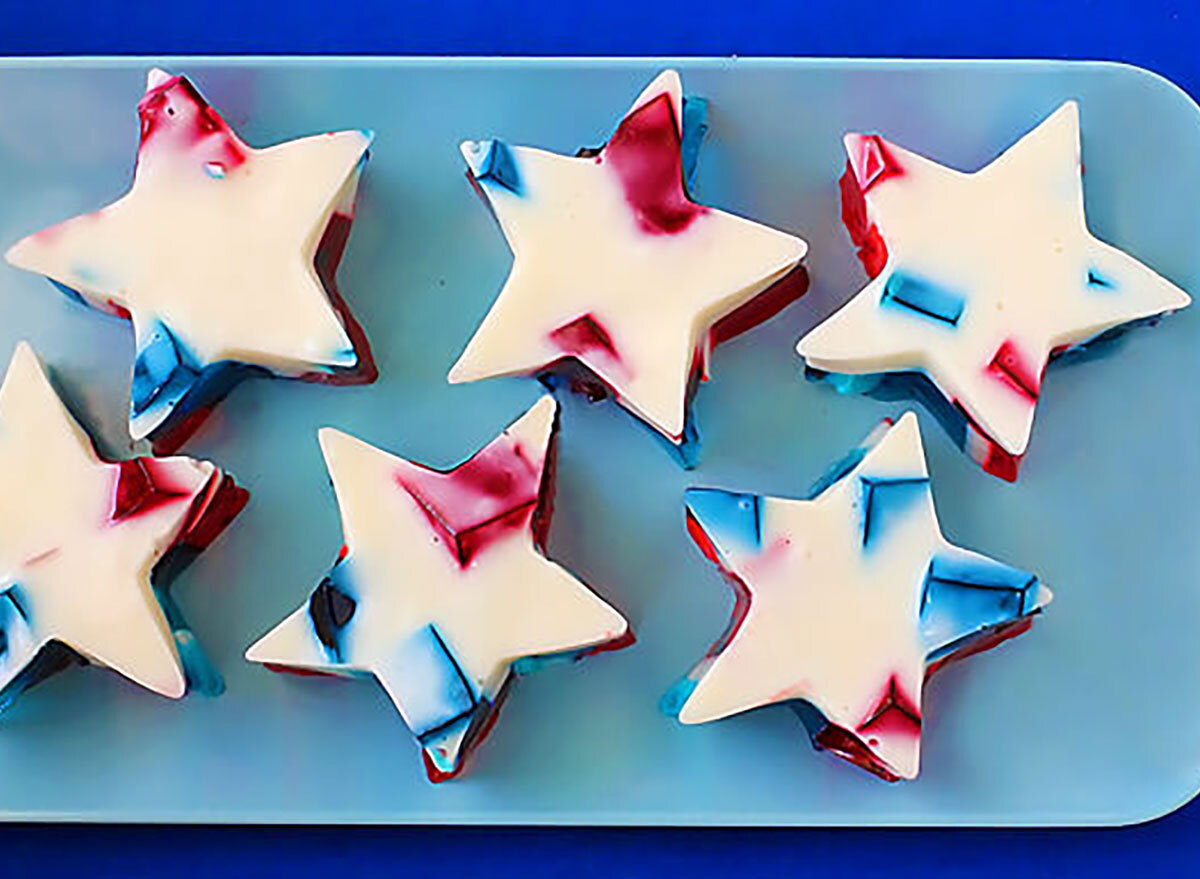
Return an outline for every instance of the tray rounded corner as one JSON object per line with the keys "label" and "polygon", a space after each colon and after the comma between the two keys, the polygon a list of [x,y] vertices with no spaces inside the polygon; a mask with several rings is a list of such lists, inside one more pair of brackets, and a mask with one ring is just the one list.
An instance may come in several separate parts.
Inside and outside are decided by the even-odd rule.
{"label": "tray rounded corner", "polygon": [[1146,89],[1161,93],[1167,100],[1176,102],[1188,110],[1196,122],[1200,125],[1200,104],[1187,90],[1164,74],[1150,68],[1129,62],[1116,60],[1105,60],[1093,62],[1098,66],[1114,71],[1133,80],[1140,81]]}
{"label": "tray rounded corner", "polygon": [[1127,818],[1122,817],[1106,825],[1119,829],[1144,827],[1167,819],[1185,808],[1200,796],[1200,777],[1197,777],[1180,792],[1172,792],[1172,796],[1163,804],[1156,806]]}

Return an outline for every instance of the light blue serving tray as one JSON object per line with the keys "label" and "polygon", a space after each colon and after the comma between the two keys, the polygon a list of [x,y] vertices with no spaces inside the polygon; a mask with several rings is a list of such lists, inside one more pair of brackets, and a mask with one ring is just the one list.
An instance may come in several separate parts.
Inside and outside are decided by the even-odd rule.
{"label": "light blue serving tray", "polygon": [[[367,127],[377,132],[340,286],[369,335],[382,376],[375,386],[335,388],[262,379],[241,385],[183,451],[219,461],[253,492],[236,524],[176,582],[175,595],[228,684],[222,697],[165,701],[95,668],[68,672],[30,692],[0,720],[0,816],[8,819],[205,822],[348,822],[738,825],[884,824],[957,825],[1121,824],[1146,820],[1180,806],[1200,788],[1200,370],[1200,307],[1134,333],[1092,362],[1051,367],[1019,484],[1010,485],[984,474],[920,411],[942,525],[951,540],[1039,572],[1057,599],[1029,634],[936,675],[926,693],[923,768],[918,781],[891,786],[812,748],[792,711],[774,708],[686,729],[657,712],[658,697],[724,629],[734,597],[685,535],[681,492],[696,483],[799,496],[829,464],[902,406],[836,394],[802,379],[792,344],[865,282],[840,219],[837,186],[845,130],[870,130],[962,169],[978,168],[1068,98],[1080,100],[1090,227],[1189,290],[1200,293],[1200,113],[1178,88],[1139,69],[1107,63],[753,60],[167,59],[0,61],[0,243],[112,200],[126,188],[138,140],[135,106],[152,63],[189,75],[248,141],[257,146],[328,129]],[[704,444],[698,469],[684,472],[654,437],[612,404],[566,400],[550,552],[626,613],[640,638],[634,648],[522,678],[462,780],[432,787],[402,722],[375,684],[279,676],[241,661],[243,648],[303,601],[340,546],[340,523],[316,442],[317,427],[333,424],[407,457],[448,466],[482,445],[539,395],[534,381],[512,379],[449,387],[443,377],[500,287],[511,260],[500,232],[465,180],[457,142],[488,135],[565,152],[599,144],[645,82],[667,64],[681,69],[686,92],[709,98],[711,130],[699,160],[698,199],[798,233],[810,242],[811,293],[770,322],[720,348],[693,410]],[[103,451],[123,455],[132,338],[127,324],[75,306],[42,279],[0,265],[0,361],[22,337],[32,341]]]}

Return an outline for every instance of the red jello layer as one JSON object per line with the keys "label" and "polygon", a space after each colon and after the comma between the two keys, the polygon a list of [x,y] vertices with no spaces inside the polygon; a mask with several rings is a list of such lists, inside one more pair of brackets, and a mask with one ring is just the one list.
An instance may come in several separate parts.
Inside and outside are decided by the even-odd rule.
{"label": "red jello layer", "polygon": [[875,223],[869,220],[866,203],[863,191],[860,187],[851,162],[847,161],[845,171],[839,181],[842,203],[842,220],[857,250],[858,257],[870,278],[874,278],[880,274],[887,262],[888,252],[886,245]]}
{"label": "red jello layer", "polygon": [[336,275],[348,241],[354,218],[352,214],[334,213],[330,218],[317,249],[315,260],[315,267],[331,306],[337,314],[351,342],[357,357],[357,366],[347,369],[338,369],[332,372],[316,371],[302,375],[300,379],[311,382],[338,385],[371,384],[378,378],[378,371],[365,330],[355,318],[340,291]]}
{"label": "red jello layer", "polygon": [[735,603],[730,620],[725,629],[705,654],[706,658],[714,657],[726,648],[738,631],[749,613],[751,598],[749,589],[739,576],[725,566],[714,544],[698,520],[687,509],[686,514],[686,525],[688,533],[706,558],[715,565],[733,589],[735,597]]}

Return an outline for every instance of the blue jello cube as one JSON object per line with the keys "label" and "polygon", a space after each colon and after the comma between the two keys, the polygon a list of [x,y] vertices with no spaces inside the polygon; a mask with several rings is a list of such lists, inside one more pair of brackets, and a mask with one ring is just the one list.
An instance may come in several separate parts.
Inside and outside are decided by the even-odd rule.
{"label": "blue jello cube", "polygon": [[399,706],[412,733],[423,742],[452,726],[469,718],[479,703],[472,686],[434,626],[430,625],[419,629],[401,643],[393,657],[389,678],[389,691]]}

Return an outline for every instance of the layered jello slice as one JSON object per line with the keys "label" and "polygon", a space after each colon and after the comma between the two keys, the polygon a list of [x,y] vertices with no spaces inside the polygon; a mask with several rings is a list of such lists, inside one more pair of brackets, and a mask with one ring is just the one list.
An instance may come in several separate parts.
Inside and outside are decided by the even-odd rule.
{"label": "layered jello slice", "polygon": [[30,346],[21,342],[14,354],[0,392],[0,605],[0,711],[11,706],[18,695],[56,671],[78,664],[108,668],[161,695],[178,699],[189,690],[217,694],[224,686],[168,593],[172,579],[226,528],[249,497],[227,474],[209,462],[180,457],[104,461],[55,394]]}
{"label": "layered jello slice", "polygon": [[800,262],[808,248],[801,238],[693,201],[687,183],[702,131],[704,103],[683,97],[679,75],[666,70],[645,89],[602,147],[568,156],[496,140],[469,141],[461,145],[471,180],[495,215],[513,252],[513,266],[502,290],[450,372],[450,381],[461,382],[502,375],[528,374],[566,383],[593,396],[610,395],[679,450],[685,463],[693,460],[695,433],[688,416],[689,401],[699,379],[707,376],[712,346],[769,318],[808,287]]}
{"label": "layered jello slice", "polygon": [[75,300],[132,321],[136,344],[131,393],[130,429],[135,439],[149,438],[158,452],[174,451],[198,426],[210,410],[243,376],[266,375],[336,383],[372,382],[376,373],[364,333],[350,314],[338,290],[335,277],[354,214],[355,194],[372,135],[364,130],[328,132],[259,149],[246,145],[186,78],[155,69],[149,73],[146,91],[138,106],[140,141],[132,186],[124,196],[104,208],[55,224],[16,243],[6,255],[12,265],[44,275]]}
{"label": "layered jello slice", "polygon": [[808,499],[789,499],[704,488],[686,492],[686,527],[703,554],[719,568],[738,595],[730,625],[699,664],[664,698],[664,708],[685,724],[704,723],[772,704],[788,704],[800,717],[814,744],[891,782],[918,775],[924,681],[947,662],[985,650],[1025,631],[1051,598],[1036,575],[952,544],[940,533],[916,417],[911,411],[894,424],[887,423],[821,479]]}
{"label": "layered jello slice", "polygon": [[322,430],[320,440],[342,515],[344,543],[336,563],[303,606],[247,650],[247,658],[280,671],[374,678],[383,686],[421,749],[428,777],[435,782],[453,777],[489,730],[514,679],[551,660],[567,660],[631,644],[632,633],[622,616],[544,552],[552,510],[557,404],[547,395],[487,446],[451,471],[438,471],[385,452],[333,428]]}
{"label": "layered jello slice", "polygon": [[961,446],[990,473],[1012,482],[1026,451],[1047,362],[1060,354],[1074,351],[1188,305],[1189,295],[1125,253],[1091,235],[1085,222],[1078,107],[1069,101],[991,163],[969,174],[950,168],[873,135],[851,134],[844,139],[848,159],[841,185],[843,218],[871,281],[842,308],[800,340],[798,348],[811,377],[825,379],[844,392],[867,392],[883,398],[917,398],[927,403]]}

